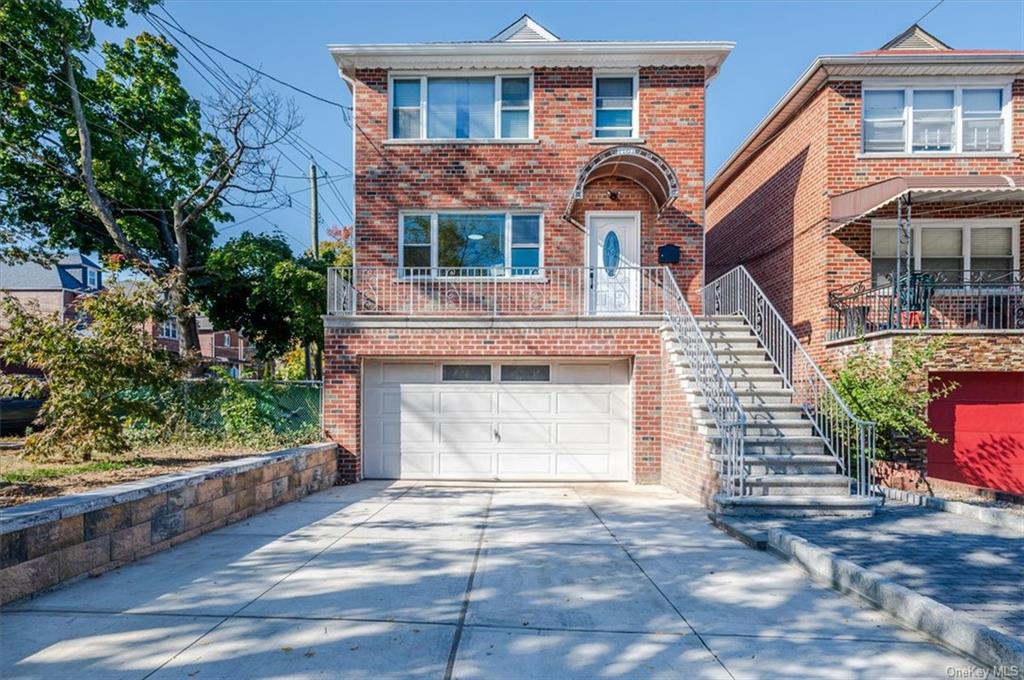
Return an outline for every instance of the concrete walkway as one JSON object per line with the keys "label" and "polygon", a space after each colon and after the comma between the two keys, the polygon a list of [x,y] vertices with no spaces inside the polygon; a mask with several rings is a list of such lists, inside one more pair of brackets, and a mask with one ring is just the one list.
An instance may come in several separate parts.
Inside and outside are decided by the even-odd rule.
{"label": "concrete walkway", "polygon": [[889,618],[810,582],[801,571],[766,554],[753,551],[708,525],[704,509],[658,487],[601,486],[553,487],[392,485],[371,482],[328,490],[101,576],[0,611],[0,678],[17,678],[463,678],[731,678],[794,677],[855,678],[981,677],[969,662],[895,625]]}
{"label": "concrete walkway", "polygon": [[999,527],[959,515],[923,507],[889,501],[874,517],[853,519],[825,518],[752,523],[752,526],[781,528],[856,564],[885,576],[899,584],[957,610],[1000,632],[1024,639],[1024,516],[1017,529]]}

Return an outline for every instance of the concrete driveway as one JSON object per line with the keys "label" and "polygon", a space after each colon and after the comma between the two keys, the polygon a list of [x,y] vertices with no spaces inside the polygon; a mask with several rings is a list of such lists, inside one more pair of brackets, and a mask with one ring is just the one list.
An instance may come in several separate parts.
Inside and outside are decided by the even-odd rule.
{"label": "concrete driveway", "polygon": [[971,671],[970,663],[850,600],[811,583],[802,572],[766,554],[752,551],[708,525],[704,509],[656,486],[442,486],[367,482],[326,491],[207,535],[121,569],[3,610],[0,614],[0,678],[413,678],[572,678],[947,677]]}

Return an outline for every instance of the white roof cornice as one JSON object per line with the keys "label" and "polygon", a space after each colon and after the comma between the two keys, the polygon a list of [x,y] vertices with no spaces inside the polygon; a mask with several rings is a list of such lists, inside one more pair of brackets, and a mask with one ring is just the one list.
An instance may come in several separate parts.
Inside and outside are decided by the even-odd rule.
{"label": "white roof cornice", "polygon": [[731,42],[688,42],[674,41],[652,42],[578,42],[574,41],[488,42],[471,43],[382,44],[378,45],[329,45],[328,49],[342,74],[351,78],[356,69],[379,68],[401,70],[418,69],[427,70],[562,67],[619,68],[646,66],[704,66],[709,68],[707,80],[712,79],[735,45]]}

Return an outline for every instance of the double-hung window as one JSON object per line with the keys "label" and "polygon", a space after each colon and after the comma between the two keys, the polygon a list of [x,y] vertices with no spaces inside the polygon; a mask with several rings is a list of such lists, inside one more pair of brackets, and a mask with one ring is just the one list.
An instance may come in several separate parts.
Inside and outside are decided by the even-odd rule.
{"label": "double-hung window", "polygon": [[[908,250],[910,265],[914,271],[930,273],[939,283],[960,283],[1006,281],[1015,281],[1019,268],[1019,253],[1014,244],[1019,244],[1019,222],[996,219],[981,219],[963,222],[951,220],[923,220],[912,225],[910,241],[903,244],[901,268],[906,269]],[[877,220],[873,223],[871,235],[871,266],[873,283],[877,286],[887,285],[893,281],[897,267],[897,228],[893,220]]]}
{"label": "double-hung window", "polygon": [[594,78],[594,138],[632,138],[638,136],[638,78],[636,73],[624,75],[606,75],[596,74]]}
{"label": "double-hung window", "polygon": [[174,316],[161,321],[158,330],[158,338],[177,340],[179,337],[179,333],[177,320]]}
{"label": "double-hung window", "polygon": [[1003,87],[930,86],[926,87],[872,87],[864,89],[862,110],[862,151],[869,154],[996,153],[1009,151],[1008,124],[1010,113],[1008,90]]}
{"label": "double-hung window", "polygon": [[403,277],[527,277],[540,275],[542,246],[542,217],[537,213],[499,212],[411,212],[400,215],[400,270]]}
{"label": "double-hung window", "polygon": [[99,277],[98,272],[94,269],[86,268],[87,287],[93,289],[98,288],[99,282]]}
{"label": "double-hung window", "polygon": [[391,81],[391,138],[397,139],[476,140],[501,139],[529,139],[532,135],[532,80],[529,75],[515,74],[482,76],[396,76]]}

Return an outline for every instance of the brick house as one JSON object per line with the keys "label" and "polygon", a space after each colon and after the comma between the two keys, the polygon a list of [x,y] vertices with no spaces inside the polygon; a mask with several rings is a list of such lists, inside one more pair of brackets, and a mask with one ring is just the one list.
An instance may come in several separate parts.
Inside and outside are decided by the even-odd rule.
{"label": "brick house", "polygon": [[[198,316],[197,320],[200,353],[202,364],[207,367],[219,366],[225,369],[234,377],[240,377],[243,369],[253,361],[253,348],[239,332],[234,330],[215,330],[207,316]],[[179,329],[176,317],[171,317],[162,321],[153,320],[147,323],[146,332],[156,338],[157,343],[169,351],[175,353],[179,352]]]}
{"label": "brick house", "polygon": [[890,352],[895,344],[923,336],[946,335],[946,348],[929,367],[931,375],[956,381],[961,387],[929,408],[930,424],[948,441],[927,446],[926,458],[913,461],[929,478],[1024,493],[1024,296],[1021,291],[1022,218],[1024,201],[1024,52],[953,49],[915,25],[878,50],[851,55],[818,57],[710,181],[707,190],[706,256],[708,282],[743,264],[816,360],[832,366],[863,339],[878,351]]}
{"label": "brick house", "polygon": [[703,273],[704,93],[730,51],[731,43],[564,41],[526,16],[488,40],[404,45],[334,45],[329,49],[353,98],[355,193],[354,268],[332,272],[326,330],[324,429],[345,451],[344,470],[349,478],[662,480],[663,276],[671,276],[696,308]]}
{"label": "brick house", "polygon": [[0,262],[0,290],[22,304],[29,303],[36,305],[42,313],[58,315],[61,320],[77,318],[74,303],[80,296],[100,290],[103,286],[104,276],[101,267],[91,259],[79,253],[73,253],[63,257],[51,266],[30,262],[11,264]]}

